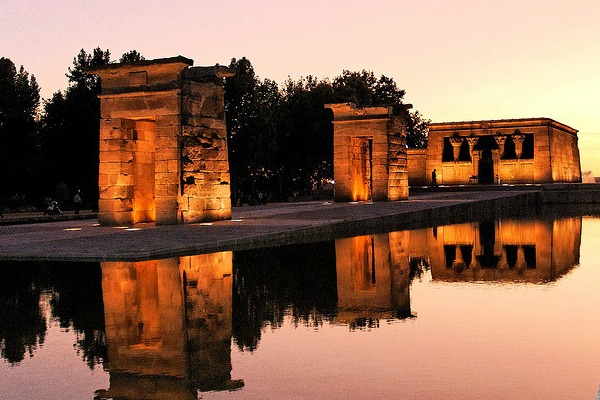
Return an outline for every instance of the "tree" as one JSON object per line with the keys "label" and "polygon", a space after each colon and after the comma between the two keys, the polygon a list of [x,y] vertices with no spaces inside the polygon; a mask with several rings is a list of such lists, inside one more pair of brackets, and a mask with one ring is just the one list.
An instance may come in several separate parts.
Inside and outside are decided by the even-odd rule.
{"label": "tree", "polygon": [[78,189],[82,191],[84,202],[95,209],[98,197],[99,135],[100,104],[98,97],[100,90],[99,77],[85,73],[87,67],[105,65],[110,62],[110,52],[96,47],[91,54],[82,49],[73,61],[73,67],[68,69],[69,86],[64,93],[57,92],[46,102],[42,122],[41,132],[43,137],[45,163],[48,167],[46,178],[46,192],[54,195],[54,188],[60,184],[66,185],[72,193],[59,200],[70,201],[71,194]]}
{"label": "tree", "polygon": [[[70,201],[72,195],[77,189],[81,189],[84,202],[89,206],[96,208],[98,196],[99,139],[100,102],[98,98],[100,91],[100,82],[98,77],[86,73],[86,68],[110,64],[110,52],[97,47],[90,53],[82,49],[74,59],[72,67],[68,69],[69,87],[63,92],[57,92],[45,103],[41,131],[43,139],[44,157],[46,167],[46,192],[50,194],[56,192],[55,187],[66,185],[70,192],[63,201]],[[121,62],[132,62],[145,59],[137,50],[131,50],[121,56]]]}
{"label": "tree", "polygon": [[296,82],[288,79],[283,90],[283,106],[281,128],[278,138],[278,147],[280,164],[287,181],[285,186],[288,195],[294,192],[301,194],[310,194],[315,186],[319,191],[324,179],[333,177],[333,129],[330,110],[324,108],[324,104],[333,102],[334,94],[331,83],[326,80],[319,80],[311,75]]}
{"label": "tree", "polygon": [[407,125],[407,146],[410,148],[427,148],[428,126],[431,120],[425,118],[421,115],[419,111],[408,112]]}
{"label": "tree", "polygon": [[32,195],[36,193],[39,162],[39,152],[36,115],[40,100],[38,84],[34,76],[29,74],[22,66],[17,70],[13,62],[6,58],[0,58],[0,139],[3,143],[0,147],[0,196],[4,197],[16,193]]}
{"label": "tree", "polygon": [[138,51],[134,50],[130,50],[122,55],[119,61],[121,63],[131,63],[139,61],[145,60],[144,56],[141,55]]}
{"label": "tree", "polygon": [[254,202],[254,196],[259,192],[263,193],[272,192],[276,167],[274,163],[276,150],[276,137],[281,97],[277,84],[273,81],[267,79],[263,81],[256,77],[253,66],[247,58],[232,59],[229,67],[236,70],[236,75],[225,79],[225,102],[228,138],[229,161],[233,193],[237,201],[237,191],[242,192],[247,201]]}

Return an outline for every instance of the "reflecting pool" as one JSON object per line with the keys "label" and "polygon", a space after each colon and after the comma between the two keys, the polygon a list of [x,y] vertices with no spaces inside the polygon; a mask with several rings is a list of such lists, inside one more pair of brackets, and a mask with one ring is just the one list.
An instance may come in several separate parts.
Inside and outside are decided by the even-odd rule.
{"label": "reflecting pool", "polygon": [[217,253],[135,262],[69,263],[0,263],[0,399],[335,399],[339,398],[468,399],[590,399],[596,396],[600,382],[600,264],[600,218],[571,216],[539,219],[493,219],[407,231],[394,232],[267,249]]}

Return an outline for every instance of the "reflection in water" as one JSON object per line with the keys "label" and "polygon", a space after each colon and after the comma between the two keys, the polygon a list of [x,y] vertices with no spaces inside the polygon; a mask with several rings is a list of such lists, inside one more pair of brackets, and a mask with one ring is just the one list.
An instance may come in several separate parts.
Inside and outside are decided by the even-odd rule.
{"label": "reflection in water", "polygon": [[410,231],[410,255],[427,257],[432,271],[432,279],[442,281],[485,281],[541,283],[555,281],[579,263],[579,251],[581,239],[581,217],[575,217],[548,221],[536,220],[501,220],[476,222]]}
{"label": "reflection in water", "polygon": [[196,399],[199,391],[235,390],[244,387],[243,380],[232,380],[231,341],[242,351],[256,351],[266,328],[278,328],[286,321],[320,330],[324,323],[347,325],[351,330],[377,328],[383,320],[412,318],[410,289],[411,281],[430,268],[433,281],[458,282],[524,282],[539,283],[555,281],[578,264],[581,235],[581,217],[542,221],[494,220],[340,239],[333,242],[302,244],[277,248],[218,253],[140,262],[104,262],[100,264],[56,263],[29,264],[4,262],[0,282],[0,356],[16,368],[27,354],[32,355],[44,342],[49,317],[58,320],[61,327],[77,331],[76,349],[91,369],[100,362],[110,375],[109,388],[96,391],[96,399]]}
{"label": "reflection in water", "polygon": [[244,386],[242,381],[231,381],[231,361],[230,357],[231,329],[232,252],[223,252],[197,256],[138,262],[102,262],[102,279],[108,347],[108,369],[110,373],[110,389],[97,391],[97,398],[150,399],[196,399],[198,391],[234,389]]}
{"label": "reflection in water", "polygon": [[234,340],[240,349],[253,351],[257,347],[264,327],[268,325],[274,328],[282,325],[285,315],[291,315],[295,324],[311,325],[316,328],[326,320],[330,320],[336,312],[337,298],[335,258],[335,249],[332,242],[287,246],[265,250],[264,249],[235,252],[234,257],[233,326]]}
{"label": "reflection in water", "polygon": [[71,328],[76,332],[77,342],[74,346],[91,370],[106,358],[106,345],[104,335],[104,319],[102,305],[102,295],[100,283],[100,269],[98,264],[80,263],[65,263],[49,262],[36,264],[16,262],[2,263],[0,282],[0,356],[12,364],[21,363],[26,353],[31,357],[37,349],[44,344],[48,322],[47,318],[51,316],[63,328]]}
{"label": "reflection in water", "polygon": [[12,364],[16,364],[22,361],[27,353],[33,357],[33,352],[44,343],[46,332],[46,320],[40,307],[41,279],[36,268],[21,268],[20,263],[11,263],[3,266],[2,273],[3,277],[0,281],[0,356]]}
{"label": "reflection in water", "polygon": [[335,240],[337,277],[338,309],[337,322],[350,324],[351,329],[357,327],[377,327],[379,319],[404,318],[411,317],[409,289],[410,281],[410,265],[407,250],[408,231],[385,234],[362,236]]}

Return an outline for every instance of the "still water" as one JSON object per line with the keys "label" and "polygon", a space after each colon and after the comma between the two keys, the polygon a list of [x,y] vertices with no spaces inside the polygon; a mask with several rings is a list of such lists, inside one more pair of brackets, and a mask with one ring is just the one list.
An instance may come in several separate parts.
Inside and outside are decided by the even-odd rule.
{"label": "still water", "polygon": [[594,399],[600,383],[600,219],[579,216],[539,220],[491,220],[373,235],[278,248],[208,254],[139,262],[65,263],[0,263],[0,399],[351,399],[358,398],[449,399]]}

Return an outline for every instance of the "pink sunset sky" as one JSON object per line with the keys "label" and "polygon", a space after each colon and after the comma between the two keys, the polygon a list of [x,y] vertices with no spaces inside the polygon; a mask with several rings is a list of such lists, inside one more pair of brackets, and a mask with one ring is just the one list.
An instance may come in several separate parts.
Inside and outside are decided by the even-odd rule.
{"label": "pink sunset sky", "polygon": [[148,59],[181,55],[193,59],[196,65],[228,64],[231,58],[249,57],[259,78],[269,78],[281,84],[288,76],[294,79],[309,75],[333,78],[345,70],[368,70],[391,77],[406,91],[405,100],[434,122],[537,117],[548,117],[578,129],[582,168],[600,174],[600,2],[596,0],[507,0],[499,1],[451,0],[291,1],[279,0],[229,1],[199,0],[147,1],[85,0],[73,1],[1,0],[0,57],[6,57],[36,76],[44,99],[67,86],[65,75],[79,49],[108,48],[115,61],[125,52],[135,48]]}

